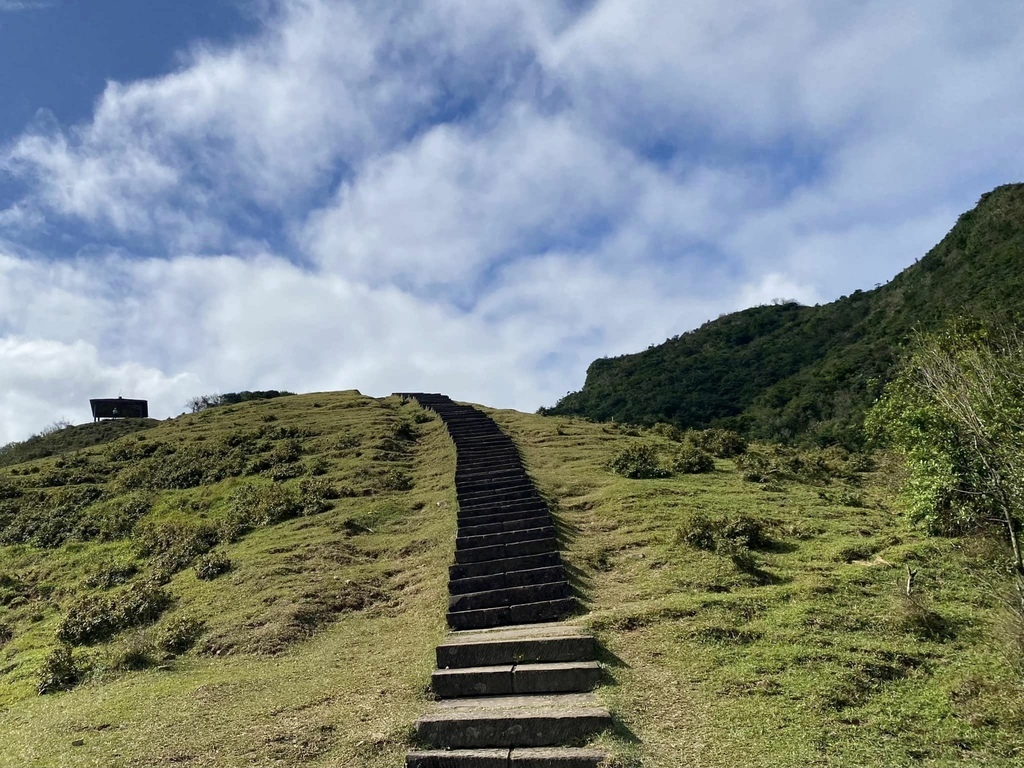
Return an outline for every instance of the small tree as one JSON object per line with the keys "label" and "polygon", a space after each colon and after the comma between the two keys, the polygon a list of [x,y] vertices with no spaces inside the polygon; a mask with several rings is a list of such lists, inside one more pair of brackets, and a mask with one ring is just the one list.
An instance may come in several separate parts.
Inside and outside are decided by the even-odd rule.
{"label": "small tree", "polygon": [[1024,567],[1018,533],[1024,514],[1024,336],[1017,329],[995,329],[975,321],[958,321],[939,333],[919,338],[906,364],[867,416],[868,433],[892,445],[905,457],[908,473],[906,492],[912,515],[937,530],[957,530],[988,521],[998,521],[1005,529],[1013,552],[1014,568],[1024,575]]}
{"label": "small tree", "polygon": [[217,394],[193,396],[186,401],[186,408],[188,408],[190,413],[197,413],[211,407],[219,406],[224,404],[224,399],[222,395]]}

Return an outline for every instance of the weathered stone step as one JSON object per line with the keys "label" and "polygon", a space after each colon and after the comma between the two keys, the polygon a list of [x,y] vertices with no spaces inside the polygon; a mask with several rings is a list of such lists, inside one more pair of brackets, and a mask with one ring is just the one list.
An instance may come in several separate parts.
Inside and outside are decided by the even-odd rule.
{"label": "weathered stone step", "polygon": [[554,551],[540,554],[506,558],[497,560],[461,564],[457,563],[449,566],[449,579],[454,580],[498,573],[518,571],[551,566],[562,564],[558,553]]}
{"label": "weathered stone step", "polygon": [[451,434],[453,440],[459,448],[476,448],[495,445],[514,446],[512,441],[496,427],[486,429],[482,428],[471,431],[467,431]]}
{"label": "weathered stone step", "polygon": [[476,451],[468,451],[460,452],[456,459],[456,466],[463,469],[488,464],[497,464],[501,462],[521,464],[521,457],[517,448],[513,445],[492,448]]}
{"label": "weathered stone step", "polygon": [[534,498],[541,498],[532,483],[522,483],[518,486],[497,488],[492,490],[474,490],[463,493],[457,491],[457,500],[461,507],[464,503],[470,507],[484,503],[499,503],[503,501],[509,502]]}
{"label": "weathered stone step", "polygon": [[530,479],[524,469],[520,466],[514,466],[505,468],[478,470],[467,470],[457,474],[455,480],[456,485],[463,483],[482,480],[504,480],[513,478],[522,479],[529,481]]}
{"label": "weathered stone step", "polygon": [[593,661],[596,657],[596,644],[593,636],[578,626],[557,623],[553,624],[538,624],[452,633],[435,649],[438,669],[487,666],[506,664],[526,664]]}
{"label": "weathered stone step", "polygon": [[550,524],[550,516],[545,508],[541,508],[531,517],[509,519],[502,515],[497,516],[502,519],[498,522],[479,524],[472,518],[468,518],[464,521],[460,520],[458,527],[458,535],[462,537],[479,536],[496,533],[516,531],[533,528],[544,527]]}
{"label": "weathered stone step", "polygon": [[524,469],[518,454],[501,451],[492,455],[477,455],[457,461],[457,469],[460,474],[471,471],[491,471],[505,469]]}
{"label": "weathered stone step", "polygon": [[573,662],[530,664],[516,664],[436,670],[432,675],[431,684],[434,693],[442,699],[464,697],[585,692],[593,689],[601,679],[601,668],[597,661]]}
{"label": "weathered stone step", "polygon": [[541,512],[548,515],[548,507],[542,498],[538,498],[516,500],[502,503],[484,503],[471,505],[458,509],[458,521],[460,525],[468,524],[472,521],[472,525],[485,524],[503,519],[516,519],[518,516],[528,514],[532,517],[534,513]]}
{"label": "weathered stone step", "polygon": [[525,585],[461,594],[452,594],[449,599],[449,612],[473,611],[479,609],[555,600],[570,596],[571,591],[567,582],[562,581]]}
{"label": "weathered stone step", "polygon": [[566,580],[564,568],[560,565],[531,569],[509,573],[494,574],[449,581],[449,591],[451,595],[465,594],[490,590],[561,581]]}
{"label": "weathered stone step", "polygon": [[448,626],[456,630],[466,630],[499,627],[514,624],[525,624],[555,621],[562,618],[576,609],[576,602],[572,597],[553,600],[454,612],[449,612],[446,617]]}
{"label": "weathered stone step", "polygon": [[412,752],[406,757],[406,768],[598,768],[606,757],[605,753],[597,750],[580,748],[521,748],[516,749],[454,750],[435,750]]}
{"label": "weathered stone step", "polygon": [[495,561],[547,553],[557,553],[557,540],[552,535],[543,538],[464,550],[456,550],[455,555],[456,564],[468,564],[489,561]]}
{"label": "weathered stone step", "polygon": [[535,696],[489,697],[444,700],[436,703],[432,711],[416,722],[416,730],[420,740],[431,746],[461,749],[496,747],[542,747],[573,744],[592,738],[611,726],[611,719],[607,710],[599,706],[593,694],[560,694]]}
{"label": "weathered stone step", "polygon": [[458,498],[467,498],[473,494],[486,492],[497,493],[506,489],[513,490],[527,487],[534,489],[533,483],[524,475],[514,475],[505,477],[471,479],[455,483]]}
{"label": "weathered stone step", "polygon": [[554,537],[555,533],[554,527],[549,525],[530,528],[509,530],[479,535],[462,535],[461,531],[456,541],[456,550],[464,550],[508,544],[523,541]]}

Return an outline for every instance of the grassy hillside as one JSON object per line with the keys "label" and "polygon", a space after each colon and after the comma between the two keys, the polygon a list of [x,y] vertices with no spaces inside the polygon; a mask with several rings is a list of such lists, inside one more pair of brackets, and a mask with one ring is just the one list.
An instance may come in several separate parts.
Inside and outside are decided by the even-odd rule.
{"label": "grassy hillside", "polygon": [[35,435],[24,441],[10,443],[0,448],[0,467],[10,466],[38,459],[56,456],[88,447],[107,443],[129,434],[152,428],[160,423],[154,419],[125,419],[121,420],[108,420],[67,427],[41,434]]}
{"label": "grassy hillside", "polygon": [[[714,473],[635,481],[609,472],[606,465],[628,445],[654,445],[667,460],[680,446],[658,435],[610,425],[497,411],[492,414],[523,447],[529,469],[554,504],[567,546],[566,556],[591,613],[581,619],[594,629],[605,648],[610,680],[600,693],[623,723],[613,748],[625,765],[664,768],[687,765],[717,768],[836,766],[1016,766],[1024,757],[1024,625],[1004,601],[1011,593],[1003,544],[984,538],[929,538],[906,522],[890,497],[888,466],[866,472],[865,458],[835,450],[805,454],[762,448],[770,468],[748,458],[746,472],[768,482],[746,480],[735,459],[717,459]],[[912,602],[902,592],[908,565],[917,571]]]}
{"label": "grassy hillside", "polygon": [[[454,548],[451,479],[455,464],[443,426],[409,405],[333,392],[211,409],[102,446],[0,469],[0,766],[229,766],[318,764],[392,766],[400,763],[433,666],[433,647],[443,635],[446,566]],[[39,670],[60,634],[70,638],[80,679],[70,691],[38,695]],[[210,579],[227,560],[230,569]]]}
{"label": "grassy hillside", "polygon": [[883,286],[870,291],[857,291],[825,306],[805,307],[794,304],[759,307],[728,315],[641,353],[594,361],[582,390],[559,400],[550,413],[642,424],[669,422],[685,427],[730,426],[758,438],[858,444],[863,413],[892,375],[904,342],[914,329],[930,329],[957,315],[1000,316],[1018,312],[1024,301],[1024,184],[1002,186],[983,196],[975,209],[962,215],[950,233],[928,255]]}
{"label": "grassy hillside", "polygon": [[[415,718],[426,709],[434,647],[444,634],[445,578],[454,547],[453,451],[440,423],[410,404],[331,392],[211,409],[102,446],[0,470],[0,623],[10,630],[0,645],[0,766],[400,766]],[[811,454],[764,448],[747,458],[717,459],[712,473],[636,481],[608,471],[608,463],[630,446],[650,445],[667,461],[681,448],[670,436],[569,418],[493,411],[494,418],[521,444],[529,469],[554,507],[569,568],[589,612],[574,619],[593,628],[603,645],[608,676],[599,692],[620,720],[618,732],[602,740],[626,768],[736,767],[1018,765],[1024,750],[1024,691],[1020,652],[1024,638],[1006,604],[1005,554],[994,540],[929,538],[905,522],[890,500],[887,469],[835,450]],[[72,648],[82,678],[68,691],[38,695],[39,670],[61,631],[88,629],[98,598],[122,608],[159,588],[169,596],[144,622]],[[912,602],[900,592],[907,564],[917,571]],[[41,507],[62,524],[38,525]],[[209,578],[226,556],[231,569]]]}

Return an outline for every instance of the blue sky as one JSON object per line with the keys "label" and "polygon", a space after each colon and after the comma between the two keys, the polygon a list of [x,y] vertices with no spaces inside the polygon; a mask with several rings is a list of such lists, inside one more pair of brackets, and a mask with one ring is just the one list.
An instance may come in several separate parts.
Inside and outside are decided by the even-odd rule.
{"label": "blue sky", "polygon": [[0,443],[25,436],[60,417],[84,421],[89,397],[116,394],[149,398],[155,415],[175,415],[191,394],[248,389],[440,390],[462,399],[531,410],[579,387],[593,358],[636,351],[730,311],[784,297],[817,304],[889,279],[927,251],[986,190],[1023,178],[1024,27],[1014,2],[754,0],[736,5],[700,0],[434,0],[430,3],[359,0],[268,0],[259,3],[108,0],[0,1]]}

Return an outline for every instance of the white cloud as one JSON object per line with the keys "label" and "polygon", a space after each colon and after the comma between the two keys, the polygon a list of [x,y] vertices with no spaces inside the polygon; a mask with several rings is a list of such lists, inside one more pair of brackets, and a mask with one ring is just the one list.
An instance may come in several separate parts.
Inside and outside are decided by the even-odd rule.
{"label": "white cloud", "polygon": [[[450,0],[401,6],[365,1],[297,0],[272,4],[257,35],[228,46],[196,45],[165,77],[106,85],[90,121],[62,127],[45,117],[0,151],[0,165],[26,184],[29,192],[0,211],[0,340],[21,373],[0,380],[7,402],[0,440],[40,427],[64,403],[80,403],[121,376],[152,390],[156,413],[174,413],[191,393],[248,388],[335,389],[355,386],[373,394],[420,387],[498,405],[533,409],[578,386],[593,357],[637,350],[728,311],[782,297],[818,303],[889,278],[932,246],[983,191],[1021,176],[1018,135],[1024,117],[1024,33],[1010,5],[993,0],[969,6],[946,2],[823,4],[805,0],[771,0],[742,4],[661,0],[599,0],[591,4],[521,0]],[[78,256],[43,259],[26,244],[42,232]],[[65,383],[52,391],[26,377],[31,368]],[[64,376],[52,361],[63,354],[86,373]]]}
{"label": "white cloud", "polygon": [[188,394],[194,392],[198,382],[187,374],[169,377],[158,370],[132,363],[115,366],[102,363],[97,348],[81,340],[68,344],[54,341],[7,336],[0,340],[0,444],[23,438],[60,418],[82,423],[90,418],[89,397],[110,397],[120,393],[130,397],[136,395],[160,401],[183,403]]}

